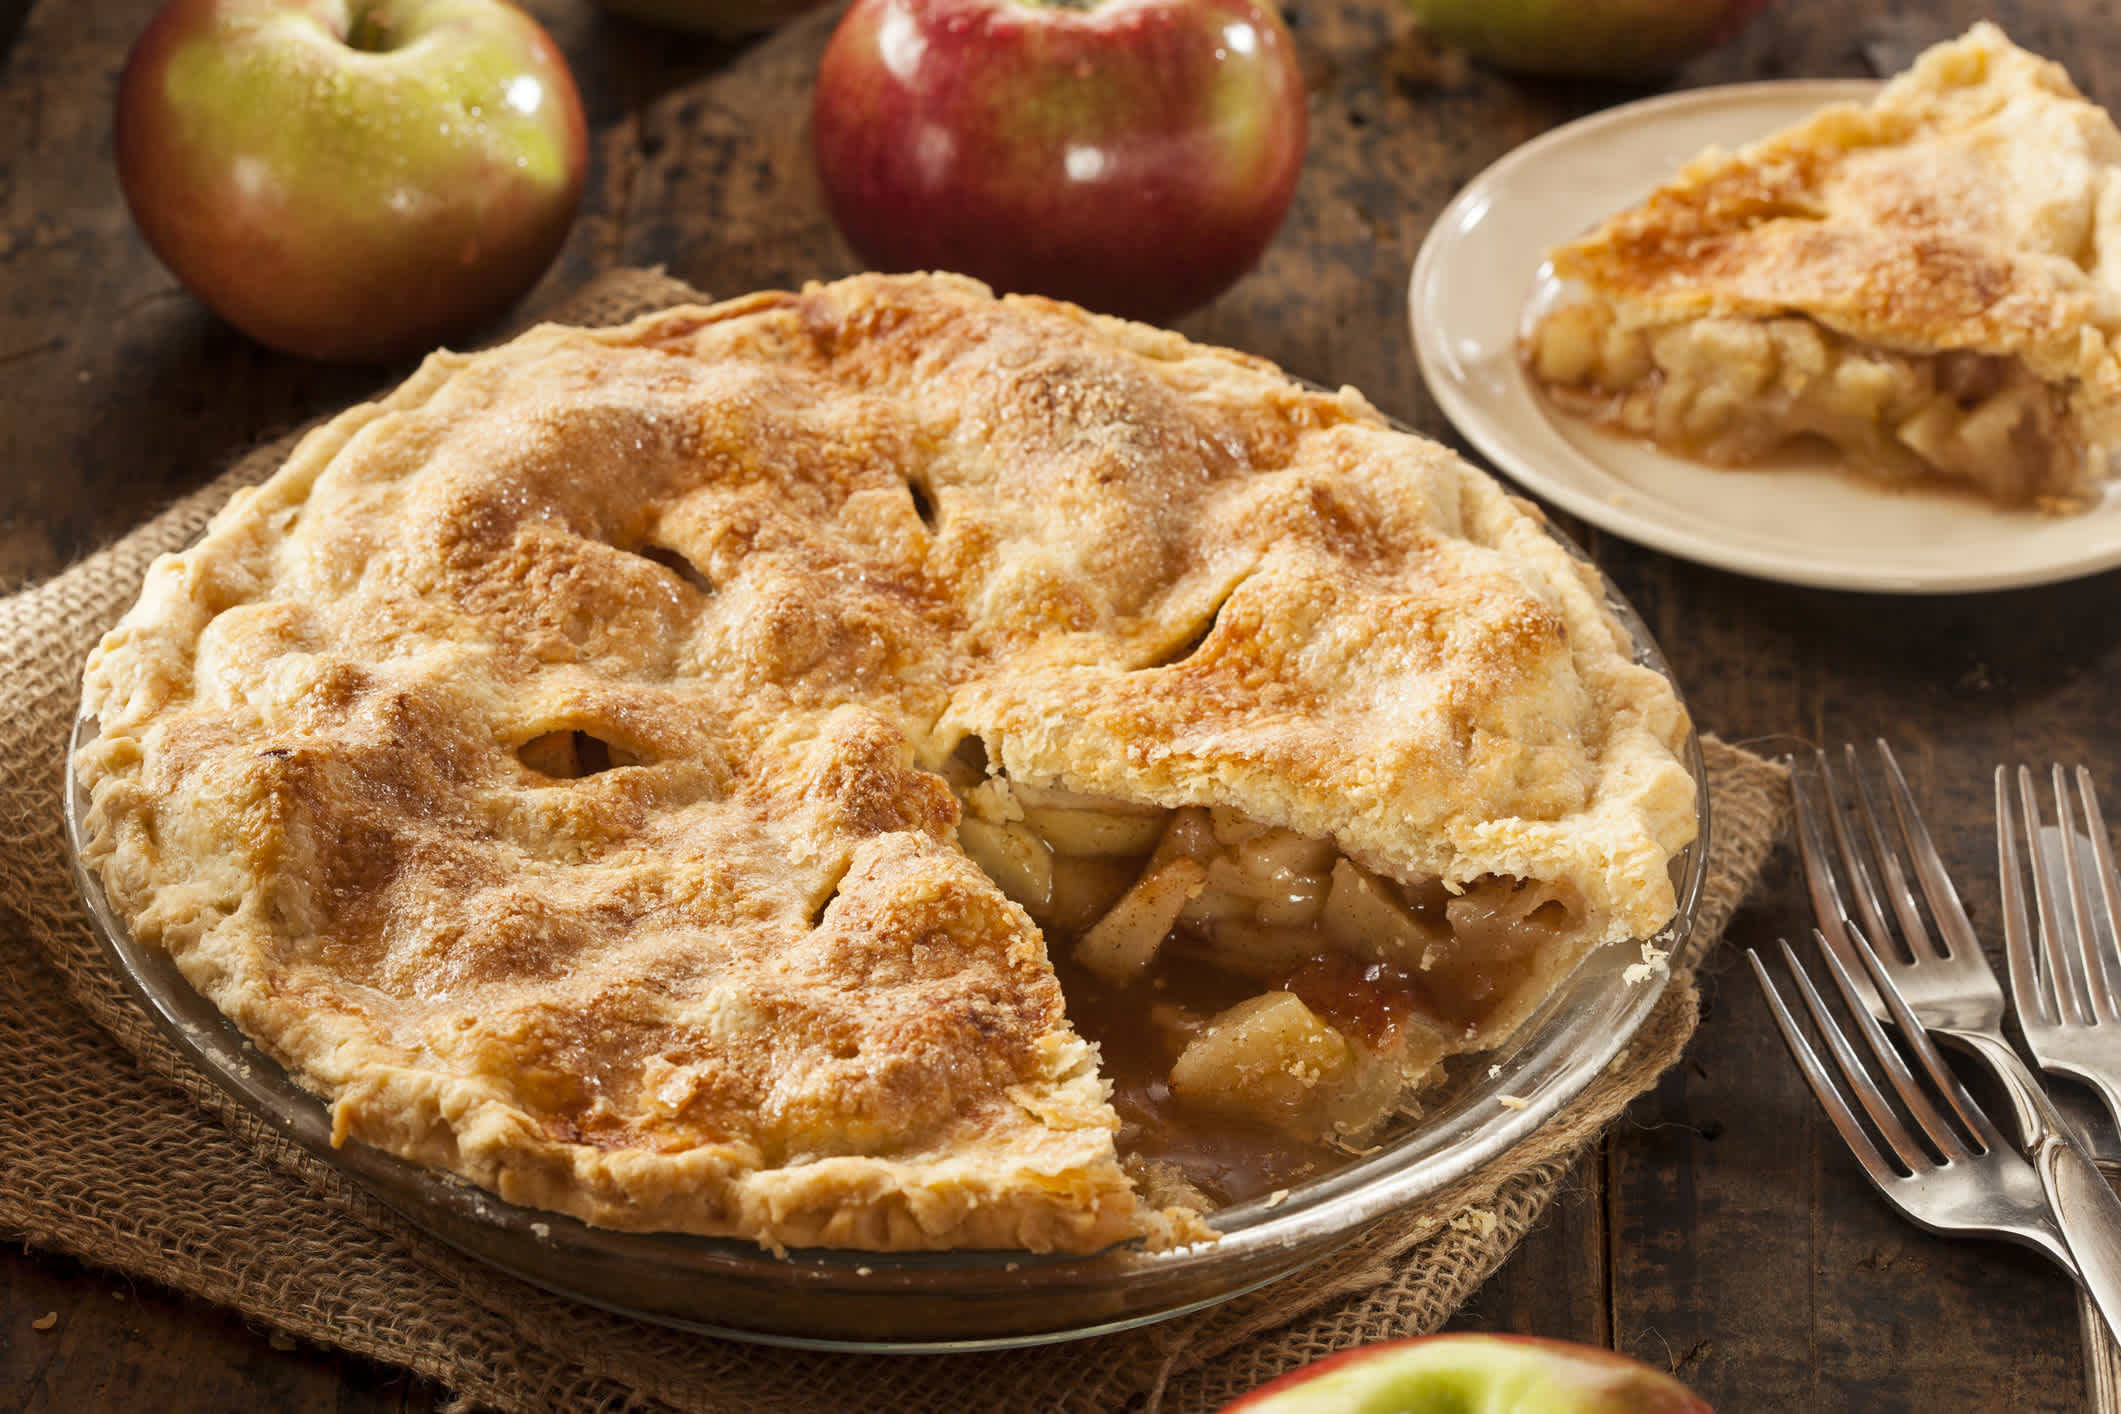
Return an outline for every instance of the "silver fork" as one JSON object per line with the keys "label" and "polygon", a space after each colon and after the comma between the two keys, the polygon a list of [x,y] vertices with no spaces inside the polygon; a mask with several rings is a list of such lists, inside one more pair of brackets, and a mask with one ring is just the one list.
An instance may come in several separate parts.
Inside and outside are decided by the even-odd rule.
{"label": "silver fork", "polygon": [[[1996,779],[1997,831],[2007,958],[2020,1029],[2037,1062],[2047,1071],[2067,1074],[2093,1087],[2121,1124],[2121,964],[2115,950],[2116,919],[2121,919],[2121,889],[2117,889],[2114,859],[2090,771],[2078,766],[2074,778],[2084,824],[2080,830],[2063,766],[2050,770],[2057,825],[2043,831],[2032,771],[2020,765],[2015,781],[2023,821],[2015,818],[2007,768],[1998,767]],[[2032,868],[2033,898],[2038,924],[2038,955],[2036,959],[2018,845],[2021,828]],[[2104,916],[2096,915],[2084,865],[2088,864],[2097,884]],[[2082,858],[2087,835],[2091,860]]]}
{"label": "silver fork", "polygon": [[[1887,1200],[1917,1224],[1935,1232],[1993,1235],[2038,1249],[2076,1277],[2077,1268],[2033,1166],[2007,1143],[1961,1086],[1859,935],[1851,934],[1851,948],[1866,965],[1854,974],[1815,929],[1821,955],[1875,1063],[1867,1063],[1851,1042],[1786,940],[1778,940],[1782,957],[1813,1024],[1834,1061],[1831,1070],[1814,1049],[1755,949],[1746,953],[1780,1031],[1808,1084],[1872,1183]],[[1870,982],[1920,1062],[1931,1085],[1919,1082],[1870,1012],[1857,978]],[[1857,1116],[1850,1095],[1869,1118],[1883,1147]],[[1901,1104],[1895,1107],[1877,1077],[1881,1070]],[[1960,1120],[1956,1127],[1938,1107],[1938,1098]]]}
{"label": "silver fork", "polygon": [[[2056,825],[2043,829],[2033,773],[2021,764],[2014,781],[2021,810],[2013,810],[2013,773],[1999,765],[1995,780],[1997,843],[2008,968],[2020,1029],[2037,1062],[2048,1071],[2072,1076],[2093,1087],[2121,1126],[2121,957],[2115,953],[2121,915],[2111,846],[2091,773],[2080,765],[2074,774],[2081,814],[2072,805],[2069,774],[2057,763],[2050,771]],[[2089,1364],[2094,1407],[2121,1411],[2121,1350],[2108,1340]],[[2037,958],[2018,842],[2021,831],[2031,867],[2033,905],[2038,921]],[[2085,875],[2088,869],[2097,884],[2100,908],[2097,913]]]}
{"label": "silver fork", "polygon": [[[1824,751],[1817,751],[1811,774],[1793,766],[1791,777],[1800,852],[1817,923],[1827,946],[1853,971],[1858,963],[1847,932],[1852,917],[1877,944],[1876,953],[1923,1025],[1966,1043],[1994,1067],[2023,1066],[2001,1032],[2006,1000],[1915,806],[1898,763],[1883,741],[1877,743],[1901,843],[1897,845],[1885,832],[1876,791],[1853,745],[1844,746],[1844,776],[1854,789],[1848,802]],[[1935,936],[1925,923],[1907,878],[1910,866],[1937,927]],[[1875,993],[1864,992],[1867,1009],[1881,1020],[1887,1016]],[[1849,814],[1860,820],[1866,853],[1850,830]],[[1896,932],[1885,915],[1890,905],[1905,955],[1891,947]]]}
{"label": "silver fork", "polygon": [[[1844,765],[1873,871],[1855,841],[1828,758],[1818,751],[1813,772],[1791,771],[1800,849],[1823,945],[1851,975],[1861,969],[1856,927],[1880,941],[1875,978],[1891,979],[1919,1025],[1958,1040],[1984,1061],[2002,1085],[2030,1160],[2074,1256],[2080,1279],[2110,1332],[2121,1333],[2121,1204],[2093,1165],[2073,1127],[2054,1105],[2002,1031],[2005,999],[1887,744],[1876,743],[1896,831],[1888,835],[1876,792],[1853,746],[1844,747]],[[1877,992],[1855,988],[1865,1010],[1875,1017],[1889,1014]],[[1905,953],[1887,949],[1889,908]],[[1937,930],[1932,934],[1908,878],[1911,871]]]}

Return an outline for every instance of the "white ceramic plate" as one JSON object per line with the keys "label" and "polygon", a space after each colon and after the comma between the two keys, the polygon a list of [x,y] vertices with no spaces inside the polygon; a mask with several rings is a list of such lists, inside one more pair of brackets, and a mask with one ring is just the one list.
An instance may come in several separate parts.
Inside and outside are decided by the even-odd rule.
{"label": "white ceramic plate", "polygon": [[1532,493],[1618,536],[1718,568],[1793,583],[1876,592],[1948,593],[2050,583],[2121,566],[2121,486],[2111,486],[2099,506],[2071,518],[1998,511],[1963,497],[1897,492],[1871,486],[1818,461],[1739,471],[1708,467],[1598,432],[1538,397],[1516,362],[1513,346],[1525,309],[1540,289],[1545,251],[1645,196],[1681,163],[1709,145],[1737,146],[1796,121],[1827,102],[1864,99],[1877,88],[1867,81],[1792,81],[1690,91],[1622,106],[1559,128],[1509,153],[1457,195],[1427,236],[1413,269],[1409,312],[1421,371],[1444,413],[1497,468]]}

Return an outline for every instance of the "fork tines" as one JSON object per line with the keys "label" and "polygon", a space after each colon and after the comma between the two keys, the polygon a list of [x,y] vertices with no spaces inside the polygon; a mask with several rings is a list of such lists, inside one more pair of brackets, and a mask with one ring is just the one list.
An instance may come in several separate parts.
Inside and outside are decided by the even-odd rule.
{"label": "fork tines", "polygon": [[[2116,978],[2115,935],[2121,908],[2113,855],[2091,773],[2081,765],[2072,773],[2083,819],[2072,802],[2071,773],[2058,763],[2050,769],[2056,825],[2044,830],[2033,771],[2021,764],[2015,771],[2015,809],[2009,769],[1999,766],[1996,777],[1999,865],[2008,962],[2013,994],[2024,1025],[2086,1027],[2121,1021],[2121,978]],[[2033,909],[2038,921],[2039,949],[2036,957],[2019,852],[2020,833],[2032,867]],[[2086,865],[2097,882],[2101,913],[2095,914]]]}
{"label": "fork tines", "polygon": [[1920,1077],[1912,1071],[1857,993],[1854,976],[1816,930],[1813,935],[1850,1018],[1862,1033],[1870,1059],[1859,1052],[1786,941],[1780,941],[1781,954],[1831,1062],[1821,1059],[1755,950],[1746,953],[1785,1041],[1809,1086],[1872,1184],[1891,1205],[1917,1224],[1935,1232],[2003,1237],[2036,1249],[2074,1275],[2079,1272],[2040,1178],[2028,1158],[2006,1143],[1945,1063],[1858,928],[1849,928],[1851,944],[1921,1066]]}
{"label": "fork tines", "polygon": [[[1844,923],[1859,923],[1876,948],[1910,961],[1980,957],[1980,944],[1919,812],[1901,766],[1884,740],[1875,743],[1878,767],[1869,771],[1854,744],[1844,745],[1838,772],[1824,750],[1814,750],[1810,771],[1792,764],[1791,783],[1799,849],[1817,923],[1827,945],[1855,975],[1858,991],[1873,1015],[1885,1014],[1844,934]],[[1935,931],[1924,918],[1908,876],[1911,870]],[[1884,804],[1873,776],[1884,779]]]}
{"label": "fork tines", "polygon": [[[1869,1176],[1891,1200],[1901,1201],[1897,1186],[1944,1164],[1963,1163],[2006,1145],[1945,1062],[1925,1029],[1917,1023],[1859,927],[1849,924],[1849,943],[1929,1080],[1926,1086],[1916,1077],[1871,1012],[1851,972],[1817,929],[1813,934],[1819,953],[1875,1064],[1860,1055],[1786,939],[1777,942],[1811,1022],[1835,1062],[1830,1072],[1810,1043],[1754,949],[1747,953],[1780,1032],[1814,1093]],[[1892,1167],[1847,1103],[1851,1094],[1900,1162]],[[1881,1070],[1901,1105],[1895,1108],[1876,1076]],[[1941,1098],[1961,1123],[1955,1127],[1939,1109],[1934,1098]],[[1918,1140],[1905,1121],[1911,1117],[1922,1138]]]}

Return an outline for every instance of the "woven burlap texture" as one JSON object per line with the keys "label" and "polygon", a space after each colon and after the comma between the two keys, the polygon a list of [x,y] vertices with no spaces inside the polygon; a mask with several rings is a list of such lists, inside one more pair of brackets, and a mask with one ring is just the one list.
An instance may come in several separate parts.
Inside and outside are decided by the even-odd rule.
{"label": "woven burlap texture", "polygon": [[[583,1306],[493,1271],[437,1241],[253,1116],[194,1070],[125,995],[93,940],[68,869],[61,812],[65,744],[78,703],[80,666],[92,644],[134,597],[150,560],[191,540],[236,487],[262,479],[286,452],[287,440],[259,450],[131,534],[46,583],[0,603],[0,912],[8,927],[0,979],[0,1233],[192,1293],[297,1336],[415,1370],[474,1402],[505,1410],[878,1411],[985,1408],[1016,1411],[1207,1411],[1282,1370],[1360,1341],[1437,1329],[1530,1228],[1583,1147],[1678,1057],[1697,1017],[1692,973],[1682,968],[1626,1054],[1564,1113],[1503,1159],[1304,1272],[1206,1311],[1127,1333],[1021,1351],[969,1355],[877,1356],[799,1352],[684,1334]],[[1776,766],[1709,739],[1714,846],[1697,939],[1713,941],[1753,881],[1780,827],[1782,780]],[[597,325],[696,296],[691,288],[654,271],[610,272],[552,314]]]}

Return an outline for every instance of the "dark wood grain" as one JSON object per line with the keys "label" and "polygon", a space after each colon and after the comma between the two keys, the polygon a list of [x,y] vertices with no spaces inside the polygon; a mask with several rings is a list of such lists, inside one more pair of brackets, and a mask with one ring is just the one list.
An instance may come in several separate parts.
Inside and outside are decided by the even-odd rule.
{"label": "dark wood grain", "polygon": [[0,63],[4,61],[27,16],[32,0],[0,0]]}
{"label": "dark wood grain", "polygon": [[31,1411],[162,1410],[242,1410],[265,1414],[334,1410],[341,1414],[393,1414],[436,1407],[444,1392],[407,1374],[249,1326],[236,1314],[153,1286],[94,1271],[66,1259],[41,1256],[10,1262],[10,1275],[0,1285],[0,1409]]}
{"label": "dark wood grain", "polygon": [[[1676,1369],[1721,1410],[2082,1410],[2086,1406],[2070,1286],[2042,1261],[2001,1245],[1932,1239],[1887,1211],[1826,1127],[1779,1045],[1739,952],[1808,927],[1791,861],[1781,856],[1702,977],[1706,1016],[1688,1058],[1584,1159],[1538,1228],[1454,1324],[1594,1341]],[[110,165],[108,108],[125,51],[153,0],[43,0],[0,62],[0,589],[45,576],[202,480],[253,440],[378,387],[402,369],[325,369],[258,350],[197,308],[133,235]],[[1933,599],[1855,596],[1748,580],[1636,547],[1562,518],[1637,606],[1666,651],[1701,727],[1766,750],[1887,733],[1897,742],[1978,924],[1996,917],[1986,793],[1997,760],[2085,759],[2121,780],[2121,648],[2114,574],[2044,589]],[[1312,145],[1294,211],[1258,270],[1180,328],[1270,357],[1305,378],[1360,386],[1381,408],[1436,436],[1455,439],[1418,375],[1405,322],[1407,272],[1434,216],[1457,189],[1513,146],[1563,121],[1655,90],[1517,81],[1475,66],[1427,41],[1390,0],[1292,0],[1288,9],[1312,88]],[[807,156],[808,75],[829,18],[739,46],[669,35],[606,18],[582,0],[536,0],[580,76],[597,139],[588,199],[568,246],[525,308],[541,309],[609,265],[658,263],[716,295],[834,275],[857,267],[825,218]],[[446,1392],[343,1354],[277,1344],[232,1315],[49,1255],[0,1247],[0,1410],[435,1409]],[[2030,46],[2063,57],[2093,96],[2121,102],[2121,26],[2105,0],[2001,3],[1782,0],[1728,46],[1658,88],[1792,76],[1866,76],[1986,15]],[[0,36],[26,9],[0,0]]]}

